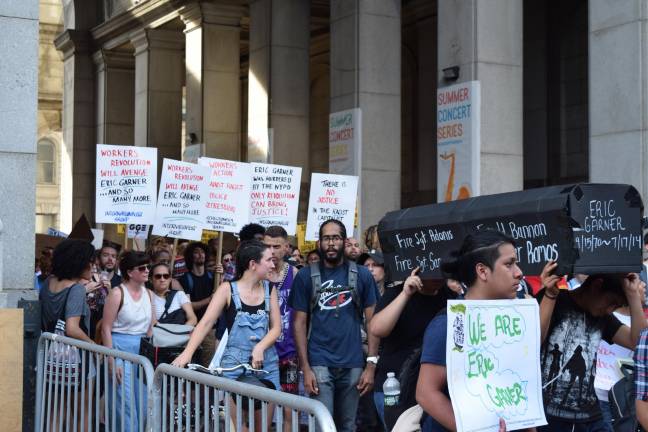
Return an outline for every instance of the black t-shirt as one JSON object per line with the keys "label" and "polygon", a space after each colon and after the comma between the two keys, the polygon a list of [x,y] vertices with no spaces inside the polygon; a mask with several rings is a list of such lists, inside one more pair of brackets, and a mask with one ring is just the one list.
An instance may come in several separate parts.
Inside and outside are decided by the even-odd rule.
{"label": "black t-shirt", "polygon": [[[236,307],[232,298],[228,307],[226,307],[225,314],[226,329],[230,332],[236,316]],[[265,310],[265,298],[261,303],[257,305],[251,306],[244,303],[241,298],[242,312],[246,312],[250,314],[254,314],[261,310]],[[270,296],[275,288],[271,283],[269,289]]]}
{"label": "black t-shirt", "polygon": [[[446,307],[447,295],[441,290],[437,295],[432,296],[415,293],[406,304],[390,335],[385,338],[381,339],[381,355],[376,369],[374,389],[381,391],[388,372],[395,372],[397,377],[403,363],[414,350],[421,347],[425,331],[429,323],[439,311]],[[379,312],[391,303],[402,291],[402,285],[387,288],[378,302],[375,313]]]}
{"label": "black t-shirt", "polygon": [[[186,294],[190,296],[190,300],[194,302],[202,300],[212,295],[213,291],[213,279],[207,271],[201,276],[195,276],[192,272],[188,272],[183,274],[179,281],[183,288]],[[198,320],[202,318],[207,308],[205,307],[199,310],[195,310]]]}
{"label": "black t-shirt", "polygon": [[[541,348],[541,367],[545,412],[548,417],[570,422],[581,423],[596,421],[602,416],[594,388],[594,381],[596,370],[596,354],[601,339],[611,344],[613,336],[623,324],[613,315],[594,317],[577,305],[568,291],[560,290],[552,316],[547,336]],[[541,302],[545,291],[541,290],[536,297]]]}

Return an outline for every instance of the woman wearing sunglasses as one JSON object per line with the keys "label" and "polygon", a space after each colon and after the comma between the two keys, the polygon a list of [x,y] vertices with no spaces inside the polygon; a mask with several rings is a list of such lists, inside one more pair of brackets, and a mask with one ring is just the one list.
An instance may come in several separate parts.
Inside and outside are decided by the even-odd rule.
{"label": "woman wearing sunglasses", "polygon": [[[195,326],[197,322],[197,318],[191,304],[190,300],[184,292],[170,289],[171,283],[171,272],[167,263],[158,263],[153,265],[150,271],[153,297],[152,297],[155,314],[155,319],[159,322],[165,322],[177,324],[183,324]],[[170,296],[171,297],[168,309],[165,312],[165,308]]]}
{"label": "woman wearing sunglasses", "polygon": [[[123,280],[122,284],[112,289],[107,298],[104,310],[102,325],[103,344],[107,347],[139,355],[140,342],[142,337],[151,335],[154,322],[154,314],[151,296],[145,286],[149,273],[149,256],[143,252],[127,251],[123,255],[119,265]],[[111,404],[116,404],[117,424],[121,424],[122,415],[124,420],[125,431],[130,431],[130,424],[138,425],[140,416],[146,416],[146,406],[139,406],[139,384],[136,375],[138,366],[127,361],[118,360],[114,363],[110,359],[109,368],[114,369],[117,383],[109,383],[111,389],[113,385],[117,385],[116,400],[110,400]],[[108,391],[109,399],[112,399],[112,391]],[[124,405],[124,413],[120,411]],[[144,399],[141,405],[146,405]],[[125,399],[122,403],[122,394]],[[113,377],[111,372],[108,377]],[[146,393],[143,388],[142,394]]]}

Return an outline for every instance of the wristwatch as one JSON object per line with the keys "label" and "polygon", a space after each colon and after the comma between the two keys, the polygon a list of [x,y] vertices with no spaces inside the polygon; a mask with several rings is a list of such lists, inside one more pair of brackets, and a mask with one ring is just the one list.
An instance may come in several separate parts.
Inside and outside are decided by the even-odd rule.
{"label": "wristwatch", "polygon": [[366,362],[369,363],[373,363],[371,364],[377,365],[379,358],[378,356],[370,356],[366,358]]}

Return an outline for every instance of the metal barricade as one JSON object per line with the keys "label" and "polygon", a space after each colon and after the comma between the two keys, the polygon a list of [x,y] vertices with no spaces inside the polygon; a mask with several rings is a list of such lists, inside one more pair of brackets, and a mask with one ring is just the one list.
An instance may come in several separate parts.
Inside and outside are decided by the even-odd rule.
{"label": "metal barricade", "polygon": [[[171,432],[226,432],[243,431],[246,425],[249,431],[259,430],[263,432],[273,429],[279,432],[286,430],[285,424],[291,432],[300,431],[299,414],[306,413],[308,431],[336,432],[332,417],[324,405],[319,401],[233,380],[215,376],[191,370],[174,367],[167,364],[160,364],[155,371],[153,398],[151,402],[156,408],[157,413],[152,420],[154,431]],[[288,422],[284,422],[284,417],[287,413]]]}
{"label": "metal barricade", "polygon": [[153,368],[149,360],[141,356],[50,333],[43,333],[39,339],[37,355],[37,368],[35,432],[84,431],[96,431],[103,430],[107,432],[127,431],[152,432],[152,422],[154,405],[150,403],[153,387],[152,383],[154,374]]}

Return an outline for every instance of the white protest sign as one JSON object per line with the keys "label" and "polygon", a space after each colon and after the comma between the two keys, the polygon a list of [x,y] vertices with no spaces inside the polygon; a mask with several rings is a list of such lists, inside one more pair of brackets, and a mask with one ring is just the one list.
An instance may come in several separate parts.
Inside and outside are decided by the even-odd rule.
{"label": "white protest sign", "polygon": [[275,225],[282,226],[289,235],[294,235],[296,231],[297,213],[298,209],[301,177],[302,168],[269,164],[251,163],[252,178],[249,222],[259,224],[265,227]]}
{"label": "white protest sign", "polygon": [[321,224],[325,221],[332,218],[339,220],[344,223],[347,233],[353,233],[357,195],[358,177],[332,174],[313,173],[311,179],[307,225],[305,239],[308,241],[315,241],[319,239],[319,229]]}
{"label": "white protest sign", "polygon": [[152,234],[156,235],[200,241],[205,223],[205,198],[208,192],[209,168],[198,165],[164,158],[163,164],[155,223]]}
{"label": "white protest sign", "polygon": [[238,233],[244,225],[248,224],[250,204],[251,178],[251,164],[240,162],[202,157],[198,161],[199,165],[208,167],[211,173],[208,195],[206,201],[206,229],[225,232]]}
{"label": "white protest sign", "polygon": [[152,147],[142,147],[98,144],[96,156],[96,211],[95,215],[97,223],[152,223],[155,217],[156,203],[157,155],[157,149]]}
{"label": "white protest sign", "polygon": [[486,301],[456,300],[448,301],[446,356],[448,387],[458,431],[497,431],[500,417],[506,421],[507,430],[527,428],[546,424],[543,406],[540,366],[540,341],[539,308],[535,299],[521,300],[490,300]]}
{"label": "white protest sign", "polygon": [[481,94],[479,81],[471,81],[437,89],[437,199],[438,203],[473,197],[480,194],[480,156]]}
{"label": "white protest sign", "polygon": [[127,238],[140,239],[147,239],[148,237],[149,225],[143,224],[128,224],[127,229]]}
{"label": "white protest sign", "polygon": [[362,128],[360,107],[329,114],[329,170],[331,173],[351,175],[358,175],[360,164],[361,133]]}

